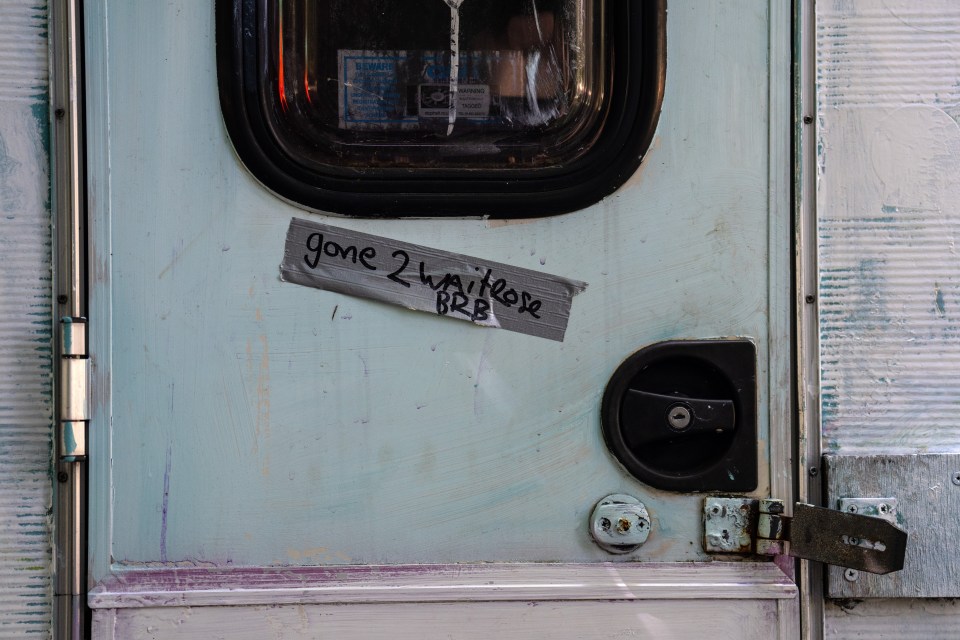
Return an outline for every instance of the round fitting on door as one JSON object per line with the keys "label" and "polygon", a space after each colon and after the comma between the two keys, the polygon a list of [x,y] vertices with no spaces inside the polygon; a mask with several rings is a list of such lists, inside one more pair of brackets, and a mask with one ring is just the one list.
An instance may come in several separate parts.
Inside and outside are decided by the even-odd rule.
{"label": "round fitting on door", "polygon": [[595,507],[590,519],[590,532],[596,543],[604,550],[616,554],[624,554],[632,552],[647,540],[651,529],[651,522],[645,506],[634,497],[622,494],[613,494],[602,499]]}

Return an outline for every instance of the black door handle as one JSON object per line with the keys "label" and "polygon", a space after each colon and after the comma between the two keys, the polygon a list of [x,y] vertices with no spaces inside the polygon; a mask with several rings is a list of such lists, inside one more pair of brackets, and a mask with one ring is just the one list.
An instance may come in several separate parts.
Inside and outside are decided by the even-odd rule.
{"label": "black door handle", "polygon": [[693,436],[713,434],[720,435],[733,431],[736,425],[735,404],[730,400],[688,398],[631,389],[624,396],[620,417],[624,439],[630,447],[638,447],[666,440],[684,439]]}

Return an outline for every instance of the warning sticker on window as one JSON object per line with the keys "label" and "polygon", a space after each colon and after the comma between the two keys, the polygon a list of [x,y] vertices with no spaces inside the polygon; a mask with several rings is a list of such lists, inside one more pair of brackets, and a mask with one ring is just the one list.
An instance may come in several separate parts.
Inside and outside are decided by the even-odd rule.
{"label": "warning sticker on window", "polygon": [[[503,122],[503,100],[522,94],[524,76],[522,53],[517,51],[477,51],[460,53],[456,83],[450,83],[449,53],[438,51],[384,51],[340,50],[338,54],[339,82],[339,125],[341,129],[378,130],[412,130],[445,126],[454,106],[457,121],[465,125],[489,127]],[[455,104],[451,104],[453,86],[457,86]]]}
{"label": "warning sticker on window", "polygon": [[[457,114],[459,118],[487,119],[491,114],[491,104],[490,87],[486,85],[462,85],[458,87],[457,100]],[[418,116],[425,118],[449,117],[451,91],[449,85],[419,85]]]}

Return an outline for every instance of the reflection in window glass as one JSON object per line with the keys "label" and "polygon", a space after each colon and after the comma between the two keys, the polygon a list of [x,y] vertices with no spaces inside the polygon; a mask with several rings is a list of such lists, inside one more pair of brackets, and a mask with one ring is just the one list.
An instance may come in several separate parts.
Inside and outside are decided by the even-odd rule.
{"label": "reflection in window glass", "polygon": [[582,156],[589,148],[603,118],[608,51],[602,37],[601,0],[264,0],[267,4],[267,33],[261,53],[263,80],[275,89],[264,94],[265,107],[274,114],[274,135],[290,153],[323,167],[512,167],[525,168],[557,166]]}

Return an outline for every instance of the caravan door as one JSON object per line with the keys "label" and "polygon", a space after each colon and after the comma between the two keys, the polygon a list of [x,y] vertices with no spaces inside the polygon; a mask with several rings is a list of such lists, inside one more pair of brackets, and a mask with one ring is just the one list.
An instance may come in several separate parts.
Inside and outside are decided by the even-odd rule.
{"label": "caravan door", "polygon": [[[670,1],[669,5],[612,0],[534,3],[501,20],[466,2],[186,2],[95,1],[85,4],[89,190],[90,348],[94,400],[90,428],[90,604],[97,638],[311,638],[344,631],[369,637],[798,637],[797,596],[790,560],[708,554],[704,542],[704,494],[791,498],[790,14],[784,3]],[[347,20],[352,5],[370,9]]]}

